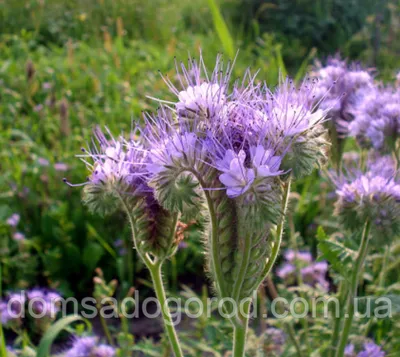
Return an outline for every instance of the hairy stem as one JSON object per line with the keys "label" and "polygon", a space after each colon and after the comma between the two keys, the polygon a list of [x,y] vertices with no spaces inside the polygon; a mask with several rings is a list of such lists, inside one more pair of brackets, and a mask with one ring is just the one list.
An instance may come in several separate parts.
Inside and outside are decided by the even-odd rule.
{"label": "hairy stem", "polygon": [[227,296],[226,291],[224,285],[224,277],[219,263],[218,236],[218,220],[213,202],[209,192],[205,191],[204,190],[207,203],[210,218],[211,226],[211,234],[210,238],[211,242],[210,261],[212,271],[215,275],[217,292],[218,291],[220,296],[223,298]]}
{"label": "hairy stem", "polygon": [[369,234],[371,225],[368,220],[365,224],[363,232],[360,246],[354,269],[352,273],[351,280],[349,295],[348,295],[346,307],[346,313],[343,330],[340,339],[338,348],[336,352],[336,357],[343,357],[345,348],[347,343],[352,323],[354,316],[354,300],[357,296],[357,292],[359,280],[359,276],[364,264],[364,263],[368,248]]}
{"label": "hairy stem", "polygon": [[268,275],[272,269],[273,265],[274,265],[278,255],[282,240],[283,233],[287,207],[289,199],[291,184],[291,177],[289,177],[287,182],[285,182],[284,187],[283,197],[282,204],[282,214],[281,219],[277,227],[276,234],[276,240],[272,248],[271,255],[267,263],[260,280],[257,285],[260,285],[265,279]]}
{"label": "hairy stem", "polygon": [[232,357],[244,357],[246,348],[246,338],[248,329],[249,319],[250,308],[251,302],[247,300],[243,306],[243,310],[241,316],[241,325],[235,325],[234,330],[234,337],[233,344]]}
{"label": "hairy stem", "polygon": [[241,255],[240,269],[235,281],[232,293],[232,297],[235,302],[239,304],[240,295],[242,286],[246,276],[246,274],[250,260],[251,252],[252,237],[251,234],[245,234],[243,245],[244,247],[244,251],[242,257]]}
{"label": "hairy stem", "polygon": [[[165,328],[167,334],[172,348],[176,357],[183,357],[183,355],[172,319],[168,304],[166,302],[166,296],[162,281],[162,276],[161,271],[164,260],[151,259],[148,254],[143,254],[138,247],[136,240],[134,221],[131,212],[122,197],[120,196],[121,202],[126,213],[131,227],[133,244],[139,256],[144,262],[150,272],[154,289],[158,300],[159,300]],[[175,235],[178,218],[178,214],[175,214],[173,221],[173,226],[170,234]],[[172,236],[170,240],[172,242],[173,238]]]}
{"label": "hairy stem", "polygon": [[157,262],[157,263],[149,267],[150,272],[154,286],[155,291],[158,301],[159,301],[164,323],[164,326],[172,348],[176,357],[183,357],[183,353],[181,349],[177,334],[174,325],[168,305],[166,296],[162,280],[162,276],[161,272],[162,262]]}

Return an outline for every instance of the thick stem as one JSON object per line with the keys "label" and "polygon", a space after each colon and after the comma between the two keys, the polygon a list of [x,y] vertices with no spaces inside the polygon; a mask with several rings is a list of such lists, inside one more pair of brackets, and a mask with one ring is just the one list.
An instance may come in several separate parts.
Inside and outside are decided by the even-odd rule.
{"label": "thick stem", "polygon": [[159,262],[149,267],[149,268],[154,286],[155,292],[160,305],[162,316],[163,316],[164,326],[172,348],[176,357],[183,357],[183,355],[178,338],[177,333],[176,333],[168,305],[166,296],[162,281],[161,266],[163,265]]}
{"label": "thick stem", "polygon": [[252,244],[251,234],[246,234],[244,238],[244,242],[243,243],[244,249],[243,253],[241,257],[240,268],[233,287],[232,296],[233,300],[237,303],[239,303],[240,295],[242,286],[246,276],[246,274],[250,260],[251,252],[251,242]]}
{"label": "thick stem", "polygon": [[[215,280],[217,290],[221,298],[227,297],[226,291],[224,285],[224,278],[219,262],[220,261],[219,257],[218,234],[218,219],[215,210],[213,202],[209,192],[205,191],[205,195],[207,203],[211,225],[211,234],[210,238],[211,242],[210,249],[210,258],[211,269],[215,275],[216,282]],[[199,183],[204,187],[201,182]]]}
{"label": "thick stem", "polygon": [[234,330],[234,339],[233,344],[232,357],[244,357],[246,348],[246,338],[248,329],[249,319],[250,308],[251,302],[247,300],[243,307],[243,313],[241,317],[241,324],[235,325]]}
{"label": "thick stem", "polygon": [[368,220],[365,224],[362,236],[362,238],[356,262],[351,278],[350,289],[349,294],[347,300],[346,313],[345,318],[344,325],[338,348],[336,352],[336,357],[343,357],[345,348],[347,343],[355,311],[354,301],[357,296],[357,292],[360,273],[363,267],[368,247],[369,235],[371,223]]}

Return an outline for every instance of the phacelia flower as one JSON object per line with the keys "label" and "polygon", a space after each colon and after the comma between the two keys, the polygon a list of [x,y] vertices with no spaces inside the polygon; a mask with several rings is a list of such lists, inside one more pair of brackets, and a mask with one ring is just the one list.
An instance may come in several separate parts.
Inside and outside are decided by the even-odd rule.
{"label": "phacelia flower", "polygon": [[262,92],[262,98],[259,109],[263,114],[263,119],[259,121],[260,131],[265,133],[268,138],[273,141],[278,153],[282,155],[282,168],[286,171],[290,172],[295,178],[299,178],[310,173],[315,167],[324,165],[327,159],[328,142],[326,138],[326,130],[323,124],[326,120],[327,110],[318,109],[313,102],[315,87],[315,81],[306,78],[300,86],[295,86],[290,79],[285,79],[273,93],[266,88]]}
{"label": "phacelia flower", "polygon": [[326,292],[329,288],[329,283],[326,278],[328,270],[328,266],[327,262],[315,262],[309,252],[303,251],[296,252],[292,250],[287,250],[284,255],[285,261],[277,270],[277,276],[284,280],[288,284],[294,284],[297,279],[297,273],[300,274],[304,283],[313,287],[318,286]]}
{"label": "phacelia flower", "polygon": [[[397,172],[394,168],[386,165],[391,161],[386,158],[380,158],[374,162],[370,162],[366,172],[351,170],[347,175],[334,179],[337,188],[336,191],[338,197],[335,207],[335,211],[346,228],[353,230],[358,230],[362,228],[367,221],[371,222],[371,228],[377,233],[376,238],[382,237],[387,240],[400,232],[400,223],[398,219],[400,211],[400,186],[397,176]],[[382,170],[382,165],[387,167]]]}
{"label": "phacelia flower", "polygon": [[79,337],[81,338],[76,338],[71,348],[65,353],[65,357],[113,357],[116,355],[116,351],[113,347],[103,344],[98,344],[98,337]]}
{"label": "phacelia flower", "polygon": [[[299,88],[288,79],[283,81],[277,89],[272,91],[264,85],[255,82],[255,78],[248,70],[243,79],[231,83],[231,67],[222,70],[222,58],[218,57],[214,70],[209,75],[201,58],[199,62],[193,60],[189,60],[189,67],[180,66],[178,73],[179,83],[177,87],[170,79],[165,79],[172,92],[177,98],[177,102],[168,102],[168,108],[162,107],[156,116],[146,116],[147,128],[144,133],[149,159],[148,171],[158,199],[169,209],[174,209],[169,199],[164,202],[163,198],[168,196],[166,189],[173,190],[176,196],[180,193],[175,184],[178,177],[182,179],[193,174],[200,180],[204,190],[225,190],[228,197],[243,202],[246,207],[269,208],[270,213],[275,212],[275,216],[280,215],[276,205],[280,200],[282,179],[289,173],[298,178],[310,172],[316,166],[324,163],[327,144],[323,123],[326,113],[313,105],[314,83],[306,79]],[[194,192],[190,201],[194,201]]]}
{"label": "phacelia flower", "polygon": [[355,63],[349,64],[337,57],[327,59],[326,67],[322,65],[319,61],[316,65],[313,73],[317,78],[316,87],[314,100],[320,109],[329,110],[327,115],[336,126],[337,131],[342,134],[345,134],[347,130],[347,124],[353,120],[354,116],[354,106],[372,90],[374,85],[373,78],[369,72],[363,69]]}
{"label": "phacelia flower", "polygon": [[359,357],[383,357],[386,355],[384,351],[383,351],[381,347],[371,342],[367,343],[365,343],[363,347],[365,349],[356,356]]}
{"label": "phacelia flower", "polygon": [[42,157],[39,157],[37,161],[38,162],[40,166],[44,166],[45,167],[50,165],[50,164],[49,160],[46,159]]}
{"label": "phacelia flower", "polygon": [[355,346],[352,344],[350,344],[346,346],[344,352],[344,356],[347,357],[354,357],[355,355]]}
{"label": "phacelia flower", "polygon": [[21,241],[25,240],[25,235],[23,233],[19,232],[15,232],[13,235],[13,239],[17,241]]}
{"label": "phacelia flower", "polygon": [[348,126],[349,135],[356,137],[358,141],[362,146],[371,147],[383,153],[389,153],[394,150],[398,138],[400,133],[400,89],[395,90],[389,87],[375,87],[371,91],[358,102],[353,109],[354,119]]}
{"label": "phacelia flower", "polygon": [[8,218],[6,222],[9,226],[14,227],[16,227],[18,224],[20,220],[20,215],[16,213],[13,214]]}
{"label": "phacelia flower", "polygon": [[286,337],[285,333],[281,330],[276,328],[271,327],[266,329],[263,335],[264,339],[264,347],[266,352],[273,352],[277,355],[281,355],[283,351],[284,345],[286,341]]}
{"label": "phacelia flower", "polygon": [[366,342],[357,354],[354,344],[350,344],[346,346],[344,353],[344,357],[385,357],[386,355],[385,351],[383,351],[381,346],[379,346],[372,342]]}
{"label": "phacelia flower", "polygon": [[117,139],[112,138],[108,139],[98,128],[94,132],[94,139],[92,148],[90,150],[82,149],[83,154],[79,156],[87,166],[90,172],[87,182],[83,184],[85,186],[84,191],[84,201],[92,211],[105,215],[115,212],[121,205],[120,198],[135,200],[136,197],[146,195],[150,190],[147,185],[145,177],[147,164],[145,154],[139,141],[134,138],[127,140],[121,137]]}
{"label": "phacelia flower", "polygon": [[232,198],[239,196],[248,190],[253,182],[255,177],[255,173],[253,169],[245,168],[244,163],[246,157],[246,153],[242,150],[237,154],[232,151],[233,150],[228,150],[225,155],[224,159],[219,162],[219,168],[223,173],[219,177],[220,181],[227,187],[227,195]]}

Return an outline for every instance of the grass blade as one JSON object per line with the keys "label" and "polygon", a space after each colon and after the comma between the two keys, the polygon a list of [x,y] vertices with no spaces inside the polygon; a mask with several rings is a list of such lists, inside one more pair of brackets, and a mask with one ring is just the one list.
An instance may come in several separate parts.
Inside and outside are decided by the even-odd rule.
{"label": "grass blade", "polygon": [[222,15],[219,7],[216,0],[208,0],[209,8],[210,8],[213,19],[214,26],[219,38],[222,43],[225,52],[232,60],[235,55],[234,42],[224,19]]}

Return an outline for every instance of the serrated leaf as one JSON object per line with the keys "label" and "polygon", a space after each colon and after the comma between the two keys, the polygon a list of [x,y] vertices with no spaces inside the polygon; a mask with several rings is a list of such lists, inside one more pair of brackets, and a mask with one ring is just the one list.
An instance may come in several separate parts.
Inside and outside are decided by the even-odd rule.
{"label": "serrated leaf", "polygon": [[344,278],[348,278],[349,274],[348,275],[349,270],[347,268],[356,258],[357,252],[345,246],[336,239],[327,236],[322,227],[319,227],[317,233],[318,247],[322,254],[319,258],[319,260],[327,260],[331,264],[332,268]]}

